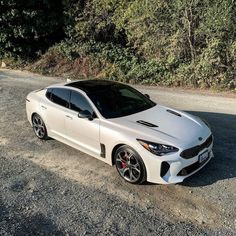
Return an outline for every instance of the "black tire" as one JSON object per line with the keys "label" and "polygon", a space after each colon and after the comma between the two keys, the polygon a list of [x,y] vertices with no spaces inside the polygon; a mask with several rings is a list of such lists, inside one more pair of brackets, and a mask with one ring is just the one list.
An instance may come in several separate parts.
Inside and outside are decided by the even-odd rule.
{"label": "black tire", "polygon": [[34,132],[37,137],[42,140],[46,140],[48,139],[47,130],[45,124],[43,120],[38,114],[34,114],[32,117],[32,124]]}
{"label": "black tire", "polygon": [[140,184],[146,181],[146,169],[144,163],[142,159],[136,151],[127,145],[123,145],[116,150],[115,157],[115,165],[118,172],[121,177],[126,181],[133,184]]}

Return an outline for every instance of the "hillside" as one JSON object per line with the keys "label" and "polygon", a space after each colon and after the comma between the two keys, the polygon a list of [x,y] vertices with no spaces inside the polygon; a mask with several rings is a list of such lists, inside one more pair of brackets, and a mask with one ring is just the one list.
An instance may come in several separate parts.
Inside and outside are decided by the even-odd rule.
{"label": "hillside", "polygon": [[44,1],[12,1],[1,0],[0,5],[0,59],[10,66],[15,67],[25,68],[45,74],[60,75],[66,75],[73,78],[107,78],[124,82],[170,86],[181,86],[235,90],[236,86],[236,4],[234,0],[201,0],[182,1],[178,0],[151,0],[147,1],[135,0],[92,0],[54,1],[50,0]]}

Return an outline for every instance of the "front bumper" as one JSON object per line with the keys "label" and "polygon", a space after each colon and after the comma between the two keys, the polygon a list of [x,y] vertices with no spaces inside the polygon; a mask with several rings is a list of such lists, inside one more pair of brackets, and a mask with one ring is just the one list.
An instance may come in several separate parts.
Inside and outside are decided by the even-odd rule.
{"label": "front bumper", "polygon": [[[145,163],[147,171],[147,180],[148,182],[164,184],[171,184],[183,182],[184,179],[192,175],[197,172],[205,166],[214,156],[212,149],[213,145],[213,142],[209,147],[204,149],[199,152],[197,156],[194,157],[189,159],[185,159],[181,157],[180,157],[179,153],[177,154],[172,155],[168,156],[163,156],[163,158],[151,158],[149,157],[145,158],[148,162],[147,164]],[[199,155],[207,151],[209,154],[207,160],[200,164],[199,159]]]}
{"label": "front bumper", "polygon": [[[194,162],[185,166],[182,166],[178,163],[172,163],[171,166],[170,173],[167,173],[163,178],[164,182],[167,183],[179,183],[183,181],[186,178],[192,175],[197,172],[205,166],[214,156],[212,150],[209,153],[209,157],[204,163],[200,165],[197,156],[197,161]],[[181,174],[182,171],[188,169],[188,171],[186,171],[186,174]]]}

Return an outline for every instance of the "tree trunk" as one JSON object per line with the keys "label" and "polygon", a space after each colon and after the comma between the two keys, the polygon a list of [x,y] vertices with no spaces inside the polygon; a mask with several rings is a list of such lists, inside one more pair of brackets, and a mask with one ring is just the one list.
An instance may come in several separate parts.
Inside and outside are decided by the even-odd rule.
{"label": "tree trunk", "polygon": [[187,8],[185,10],[185,16],[187,24],[187,31],[188,35],[187,37],[190,49],[191,57],[191,61],[194,62],[195,60],[195,53],[194,40],[195,42],[194,35],[194,22],[192,10],[192,2],[191,5]]}

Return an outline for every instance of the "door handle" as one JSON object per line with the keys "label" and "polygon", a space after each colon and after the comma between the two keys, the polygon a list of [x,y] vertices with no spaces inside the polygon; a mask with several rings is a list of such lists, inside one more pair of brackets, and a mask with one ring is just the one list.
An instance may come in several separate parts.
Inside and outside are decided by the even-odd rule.
{"label": "door handle", "polygon": [[46,107],[42,105],[41,104],[41,108],[44,110],[48,109],[46,108],[48,107]]}
{"label": "door handle", "polygon": [[68,115],[66,115],[67,118],[71,120],[72,120],[72,117]]}

